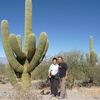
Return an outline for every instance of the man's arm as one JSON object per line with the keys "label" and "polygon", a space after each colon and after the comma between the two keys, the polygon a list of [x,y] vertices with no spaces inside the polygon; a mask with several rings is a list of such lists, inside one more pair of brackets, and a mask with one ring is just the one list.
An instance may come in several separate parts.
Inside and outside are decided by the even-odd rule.
{"label": "man's arm", "polygon": [[65,79],[68,80],[68,67],[66,63],[66,72]]}
{"label": "man's arm", "polygon": [[66,72],[65,79],[68,80],[68,69]]}

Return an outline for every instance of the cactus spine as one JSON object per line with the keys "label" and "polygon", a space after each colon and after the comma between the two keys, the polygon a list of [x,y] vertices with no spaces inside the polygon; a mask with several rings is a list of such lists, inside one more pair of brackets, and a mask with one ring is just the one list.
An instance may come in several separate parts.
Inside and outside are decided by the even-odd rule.
{"label": "cactus spine", "polygon": [[10,78],[9,79],[12,84],[12,85],[16,84],[17,80],[16,81],[16,76],[15,72],[22,74],[21,77],[23,85],[22,85],[24,90],[27,91],[30,86],[31,75],[29,75],[42,61],[44,57],[45,56],[48,49],[48,40],[47,36],[45,32],[43,32],[40,34],[39,41],[36,49],[36,39],[35,35],[32,31],[32,0],[26,0],[25,7],[25,24],[24,41],[24,47],[22,50],[22,43],[21,36],[19,35],[15,36],[14,34],[10,35],[9,33],[8,22],[7,20],[4,20],[1,22],[2,38],[3,45],[6,56],[9,62],[9,64],[10,65],[6,66],[6,70],[7,68],[9,72],[8,73],[9,75],[7,76],[13,76]]}

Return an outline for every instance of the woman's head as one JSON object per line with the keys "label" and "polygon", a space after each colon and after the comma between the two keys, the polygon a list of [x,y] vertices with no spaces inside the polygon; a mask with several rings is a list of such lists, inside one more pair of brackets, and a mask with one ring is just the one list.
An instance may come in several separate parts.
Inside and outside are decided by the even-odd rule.
{"label": "woman's head", "polygon": [[53,65],[54,64],[57,64],[57,58],[55,56],[52,60]]}

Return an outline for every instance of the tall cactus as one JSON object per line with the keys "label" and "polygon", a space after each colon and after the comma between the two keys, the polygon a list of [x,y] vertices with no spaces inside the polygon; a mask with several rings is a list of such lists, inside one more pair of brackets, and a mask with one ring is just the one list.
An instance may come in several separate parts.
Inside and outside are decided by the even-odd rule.
{"label": "tall cactus", "polygon": [[12,77],[8,79],[11,81],[11,82],[13,86],[16,82],[16,79],[13,79],[17,77],[13,76],[15,74],[14,71],[18,73],[22,74],[22,79],[21,77],[22,81],[23,85],[22,85],[24,90],[26,91],[29,87],[30,81],[29,82],[30,78],[31,75],[29,75],[42,61],[44,58],[48,48],[48,41],[46,33],[44,32],[41,33],[39,38],[39,42],[36,49],[36,39],[35,35],[32,31],[32,0],[26,0],[25,7],[25,24],[24,41],[24,47],[22,50],[22,43],[21,45],[22,41],[21,36],[19,35],[16,36],[13,34],[10,35],[9,32],[8,22],[7,20],[3,20],[1,23],[2,36],[2,40],[5,53],[9,63],[9,66],[6,66],[6,69],[11,72],[7,73],[8,74],[10,75],[7,75]]}
{"label": "tall cactus", "polygon": [[93,39],[92,35],[91,37],[90,35],[90,62],[93,66],[96,65],[97,61],[97,56],[94,50]]}
{"label": "tall cactus", "polygon": [[93,37],[94,36],[90,36],[90,53],[88,54],[86,54],[87,63],[88,62],[94,66],[96,65],[97,61],[97,55],[94,50]]}

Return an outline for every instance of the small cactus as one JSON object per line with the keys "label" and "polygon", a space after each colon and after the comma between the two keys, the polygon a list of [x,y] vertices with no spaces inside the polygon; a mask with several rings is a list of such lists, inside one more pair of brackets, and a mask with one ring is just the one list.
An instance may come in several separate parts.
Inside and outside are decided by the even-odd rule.
{"label": "small cactus", "polygon": [[20,76],[23,84],[23,88],[26,92],[30,86],[31,81],[31,77],[30,73],[41,63],[44,58],[46,53],[48,49],[48,41],[47,34],[44,32],[41,33],[39,38],[39,42],[36,49],[36,39],[35,35],[32,31],[32,0],[26,0],[25,7],[25,25],[24,42],[24,48],[22,48],[22,40],[20,35],[17,35],[17,36],[13,34],[10,35],[9,33],[9,29],[8,22],[7,20],[3,20],[1,23],[2,39],[4,50],[9,63],[10,64],[5,66],[5,67],[10,81],[12,85],[15,85],[17,83],[16,76],[18,74],[14,74],[17,73],[22,75]]}

